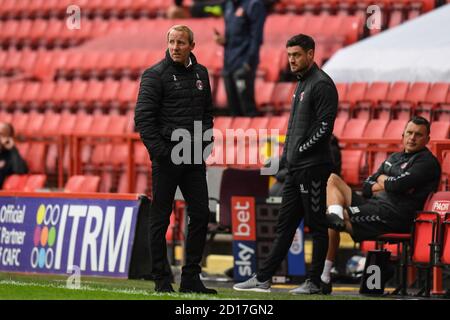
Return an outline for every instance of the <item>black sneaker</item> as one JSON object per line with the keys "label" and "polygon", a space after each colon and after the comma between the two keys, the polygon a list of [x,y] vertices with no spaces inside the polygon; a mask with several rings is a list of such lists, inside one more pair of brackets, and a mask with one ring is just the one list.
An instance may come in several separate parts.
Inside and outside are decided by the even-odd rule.
{"label": "black sneaker", "polygon": [[322,293],[322,294],[327,295],[332,293],[332,282],[330,281],[327,283],[326,283],[323,281],[321,281],[320,286]]}
{"label": "black sneaker", "polygon": [[328,224],[328,227],[335,230],[340,232],[345,231],[345,224],[343,219],[342,219],[337,215],[333,213],[329,213],[327,212],[326,216]]}
{"label": "black sneaker", "polygon": [[175,292],[173,288],[169,279],[157,279],[159,280],[155,280],[155,291],[159,293],[170,293]]}
{"label": "black sneaker", "polygon": [[214,289],[206,288],[202,282],[199,277],[196,277],[192,279],[184,279],[182,278],[180,285],[179,292],[184,293],[192,293],[211,294],[217,294],[217,291]]}

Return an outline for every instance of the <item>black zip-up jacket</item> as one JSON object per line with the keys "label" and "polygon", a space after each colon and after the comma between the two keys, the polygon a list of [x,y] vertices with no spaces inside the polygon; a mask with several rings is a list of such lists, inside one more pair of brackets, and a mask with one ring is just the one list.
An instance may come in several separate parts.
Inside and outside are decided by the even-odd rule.
{"label": "black zip-up jacket", "polygon": [[6,178],[11,175],[16,174],[24,174],[28,173],[28,167],[25,161],[21,156],[17,148],[14,146],[11,150],[2,149],[0,153],[0,186],[2,186]]}
{"label": "black zip-up jacket", "polygon": [[135,126],[149,152],[152,159],[165,160],[169,158],[172,147],[178,142],[171,142],[172,132],[176,129],[187,129],[192,135],[194,131],[194,121],[202,121],[202,132],[212,128],[213,124],[212,112],[213,108],[209,78],[207,68],[197,63],[195,56],[191,53],[190,58],[192,64],[188,67],[173,61],[166,49],[166,58],[143,72],[135,112]]}
{"label": "black zip-up jacket", "polygon": [[336,117],[338,104],[338,94],[334,83],[331,78],[314,63],[308,71],[303,75],[298,77],[299,81],[293,97],[287,135],[283,152],[282,161],[285,161],[289,170],[293,171],[319,165],[333,165],[330,147],[330,138],[333,131],[334,123]]}
{"label": "black zip-up jacket", "polygon": [[[414,153],[397,152],[391,155],[383,162],[375,174],[367,178],[363,185],[363,195],[367,198],[371,198],[376,199],[381,206],[389,211],[398,218],[397,220],[409,223],[414,219],[415,212],[422,209],[427,198],[430,193],[436,191],[439,185],[441,172],[440,164],[434,155],[426,148],[422,150]],[[385,190],[372,195],[372,187],[376,182],[380,175],[384,175],[388,176],[384,183]]]}

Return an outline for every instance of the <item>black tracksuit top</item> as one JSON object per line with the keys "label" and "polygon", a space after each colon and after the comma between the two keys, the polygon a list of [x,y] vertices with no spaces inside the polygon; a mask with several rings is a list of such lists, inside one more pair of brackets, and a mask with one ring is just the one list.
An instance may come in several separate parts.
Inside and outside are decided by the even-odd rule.
{"label": "black tracksuit top", "polygon": [[[409,223],[414,219],[415,212],[422,209],[427,198],[430,193],[436,191],[439,185],[441,172],[440,164],[435,156],[426,148],[422,150],[414,153],[397,152],[391,155],[383,162],[375,174],[367,178],[363,185],[363,195],[368,198],[372,197],[384,208],[392,213],[399,220]],[[385,191],[372,195],[372,186],[380,175],[386,175],[389,177],[384,181]]]}
{"label": "black tracksuit top", "polygon": [[293,97],[287,135],[283,152],[282,161],[286,161],[286,165],[290,171],[307,168],[320,165],[333,165],[330,147],[330,138],[333,131],[334,123],[336,117],[338,104],[338,94],[334,83],[331,78],[314,63],[308,71],[302,76],[298,77],[299,81]]}
{"label": "black tracksuit top", "polygon": [[213,118],[212,114],[213,108],[209,78],[207,69],[196,61],[195,56],[191,53],[190,57],[192,64],[188,67],[173,61],[167,49],[165,59],[143,72],[135,112],[135,126],[140,135],[152,158],[166,159],[170,154],[172,132],[176,129],[187,129],[192,135],[194,127],[194,121],[202,121],[203,132],[213,127]]}

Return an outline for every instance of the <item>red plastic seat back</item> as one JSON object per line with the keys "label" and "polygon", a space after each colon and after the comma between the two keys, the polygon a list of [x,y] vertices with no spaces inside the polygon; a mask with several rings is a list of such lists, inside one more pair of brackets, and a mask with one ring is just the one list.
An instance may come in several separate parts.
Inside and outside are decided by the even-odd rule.
{"label": "red plastic seat back", "polygon": [[418,213],[414,222],[413,242],[412,253],[412,262],[420,264],[430,264],[430,244],[436,240],[437,226],[439,222],[439,215],[436,213],[423,211],[425,212]]}
{"label": "red plastic seat back", "polygon": [[381,139],[383,137],[384,133],[389,121],[388,119],[373,119],[368,122],[368,123],[366,127],[362,136],[365,138]]}
{"label": "red plastic seat back", "polygon": [[34,192],[40,189],[44,188],[47,178],[48,177],[44,174],[38,174],[34,175],[29,176],[23,189],[23,191],[30,192]]}
{"label": "red plastic seat back", "polygon": [[2,190],[7,191],[23,191],[27,181],[28,175],[22,175],[15,174],[8,176],[5,180],[2,187]]}
{"label": "red plastic seat back", "polygon": [[364,132],[367,125],[368,120],[366,119],[351,119],[347,121],[347,122],[342,133],[341,138],[358,138],[362,137],[363,133]]}
{"label": "red plastic seat back", "polygon": [[445,264],[449,265],[450,263],[450,213],[447,213],[443,222],[441,226],[442,227],[441,232],[442,232],[441,249],[441,256],[440,261]]}

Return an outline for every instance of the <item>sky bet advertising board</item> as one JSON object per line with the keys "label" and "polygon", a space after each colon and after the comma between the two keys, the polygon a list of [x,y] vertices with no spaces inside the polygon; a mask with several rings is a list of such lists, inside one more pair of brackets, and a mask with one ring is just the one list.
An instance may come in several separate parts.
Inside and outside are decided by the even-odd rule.
{"label": "sky bet advertising board", "polygon": [[64,274],[70,273],[77,266],[82,275],[91,275],[121,277],[127,277],[132,251],[139,205],[139,200],[81,199],[41,197],[16,197],[0,196],[0,271]]}

